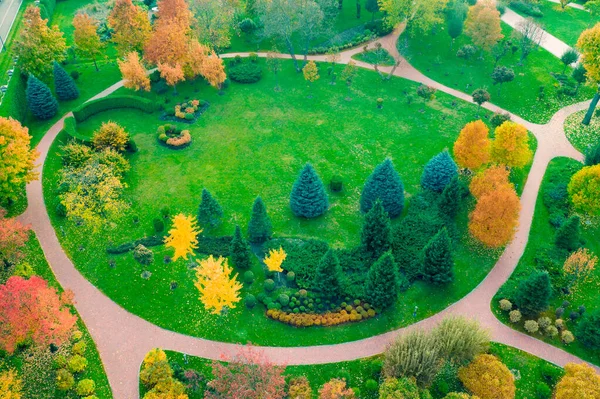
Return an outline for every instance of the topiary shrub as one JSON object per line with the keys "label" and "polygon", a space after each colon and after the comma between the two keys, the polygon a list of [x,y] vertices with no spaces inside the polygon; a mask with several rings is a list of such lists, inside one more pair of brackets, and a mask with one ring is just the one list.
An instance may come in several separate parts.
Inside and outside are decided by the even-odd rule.
{"label": "topiary shrub", "polygon": [[84,379],[80,381],[79,381],[77,385],[76,390],[77,395],[82,396],[87,396],[92,395],[95,391],[95,383],[93,380],[89,379]]}
{"label": "topiary shrub", "polygon": [[291,283],[291,282],[295,281],[295,273],[292,271],[291,271],[286,274],[286,280]]}
{"label": "topiary shrub", "polygon": [[73,355],[69,360],[67,365],[70,372],[75,373],[79,373],[83,371],[87,368],[88,364],[88,360],[80,355]]}
{"label": "topiary shrub", "polygon": [[152,251],[143,245],[139,243],[135,248],[133,252],[133,256],[136,261],[143,265],[149,265],[153,263],[154,259],[154,255]]}
{"label": "topiary shrub", "polygon": [[248,270],[249,271],[244,272],[243,278],[245,283],[247,284],[251,284],[254,282],[254,278],[255,278],[254,274],[252,271]]}
{"label": "topiary shrub", "polygon": [[505,299],[503,299],[499,301],[499,303],[500,309],[504,311],[510,311],[512,308],[512,304],[509,300]]}
{"label": "topiary shrub", "polygon": [[275,282],[271,279],[266,279],[264,282],[264,287],[265,291],[270,292],[272,292],[275,288]]}
{"label": "topiary shrub", "polygon": [[284,307],[288,305],[290,301],[290,297],[286,294],[280,294],[278,298],[278,302]]}
{"label": "topiary shrub", "polygon": [[46,120],[55,116],[58,111],[58,103],[47,85],[46,85],[34,76],[30,74],[27,84],[26,94],[28,107],[35,117],[40,120]]}
{"label": "topiary shrub", "polygon": [[230,67],[228,73],[228,77],[232,80],[236,82],[246,84],[255,83],[259,81],[262,77],[262,69],[260,65],[256,63],[252,62],[243,62]]}
{"label": "topiary shrub", "polygon": [[575,331],[577,339],[580,341],[588,348],[595,351],[600,350],[600,310],[595,310],[595,311],[584,317],[579,323]]}
{"label": "topiary shrub", "polygon": [[539,328],[539,327],[538,323],[534,320],[528,320],[524,322],[524,327],[527,332],[531,334],[538,332]]}
{"label": "topiary shrub", "polygon": [[87,345],[86,344],[84,341],[79,341],[74,344],[71,350],[73,354],[83,356],[85,353]]}
{"label": "topiary shrub", "polygon": [[247,294],[244,300],[245,306],[249,309],[251,309],[255,307],[257,303],[257,300],[255,296],[251,294]]}
{"label": "topiary shrub", "polygon": [[146,113],[152,113],[156,111],[158,107],[155,101],[136,96],[110,96],[86,102],[72,111],[77,122],[81,122],[98,113],[112,109],[127,108],[137,109]]}
{"label": "topiary shrub", "polygon": [[518,310],[512,310],[509,314],[509,318],[512,324],[513,323],[517,323],[521,320],[522,316],[521,312]]}

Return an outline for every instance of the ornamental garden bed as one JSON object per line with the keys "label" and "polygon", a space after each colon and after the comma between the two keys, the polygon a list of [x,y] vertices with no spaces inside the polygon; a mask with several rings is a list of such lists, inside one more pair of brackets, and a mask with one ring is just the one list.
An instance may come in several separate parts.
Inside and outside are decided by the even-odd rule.
{"label": "ornamental garden bed", "polygon": [[168,124],[160,126],[157,130],[157,135],[159,142],[169,148],[174,149],[182,149],[187,147],[191,144],[192,140],[191,135],[189,130],[185,129],[184,130],[177,128],[175,125]]}
{"label": "ornamental garden bed", "polygon": [[205,110],[209,107],[208,101],[195,99],[177,104],[172,108],[167,109],[160,117],[161,120],[180,122],[191,124],[195,122]]}

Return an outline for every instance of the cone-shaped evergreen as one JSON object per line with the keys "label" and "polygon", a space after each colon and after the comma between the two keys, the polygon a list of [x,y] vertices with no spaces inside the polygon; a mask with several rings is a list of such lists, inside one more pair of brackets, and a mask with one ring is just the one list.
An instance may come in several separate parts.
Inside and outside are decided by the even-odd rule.
{"label": "cone-shaped evergreen", "polygon": [[34,76],[30,74],[27,85],[26,94],[28,107],[36,118],[42,120],[46,120],[55,116],[58,110],[58,103],[47,85],[46,85]]}
{"label": "cone-shaped evergreen", "polygon": [[445,150],[431,159],[426,165],[421,180],[421,186],[425,189],[431,190],[437,192],[442,192],[446,186],[450,183],[453,178],[457,176],[458,168],[456,164],[448,152]]}
{"label": "cone-shaped evergreen", "polygon": [[456,217],[460,208],[461,199],[462,193],[462,189],[458,177],[454,177],[450,182],[444,189],[441,195],[439,204],[439,208],[442,214],[452,220]]}
{"label": "cone-shaped evergreen", "polygon": [[79,97],[79,92],[74,80],[72,78],[57,62],[54,62],[53,74],[54,76],[55,90],[57,98],[61,101],[66,101],[73,100]]}
{"label": "cone-shaped evergreen", "polygon": [[217,226],[221,221],[221,217],[223,216],[223,211],[221,207],[216,200],[206,188],[203,188],[201,202],[199,206],[198,215],[198,222],[201,228],[213,228]]}
{"label": "cone-shaped evergreen", "polygon": [[290,198],[290,204],[292,211],[296,216],[308,218],[313,218],[321,215],[326,212],[329,206],[327,195],[323,184],[321,180],[314,169],[310,164],[306,164],[293,186]]}
{"label": "cone-shaped evergreen", "polygon": [[391,246],[391,227],[390,220],[382,205],[381,201],[377,200],[372,208],[366,215],[361,234],[361,241],[365,254],[374,260],[379,259],[383,253],[387,252]]}
{"label": "cone-shaped evergreen", "polygon": [[373,264],[368,272],[365,289],[365,297],[367,302],[378,309],[382,309],[388,307],[393,304],[396,300],[400,289],[398,269],[391,252],[386,252]]}
{"label": "cone-shaped evergreen", "polygon": [[377,166],[366,182],[361,195],[360,204],[361,211],[365,213],[371,209],[377,199],[381,200],[383,207],[391,219],[401,215],[404,205],[404,190],[402,182],[398,173],[394,168],[392,161],[388,158],[382,163]]}
{"label": "cone-shaped evergreen", "polygon": [[342,270],[338,259],[333,249],[329,249],[325,254],[316,267],[312,286],[315,291],[327,297],[336,298],[342,294],[342,286],[341,282],[342,278]]}
{"label": "cone-shaped evergreen", "polygon": [[576,215],[572,216],[557,229],[555,237],[555,243],[558,248],[563,249],[569,252],[573,252],[580,247],[582,243],[581,241],[579,228],[580,222],[579,216]]}
{"label": "cone-shaped evergreen", "polygon": [[257,243],[264,242],[272,236],[272,225],[267,213],[267,211],[262,198],[258,195],[253,205],[252,213],[248,228],[248,238],[250,242]]}
{"label": "cone-shaped evergreen", "polygon": [[453,268],[454,264],[449,237],[446,228],[443,228],[432,238],[424,248],[422,252],[422,256],[423,262],[421,271],[424,279],[429,282],[436,284],[447,284],[453,280]]}
{"label": "cone-shaped evergreen", "polygon": [[252,254],[250,248],[248,244],[243,237],[239,225],[236,225],[234,235],[230,245],[230,260],[234,267],[245,270],[250,268],[252,264]]}
{"label": "cone-shaped evergreen", "polygon": [[552,292],[551,282],[547,272],[538,271],[534,271],[526,278],[521,280],[514,295],[514,302],[523,315],[530,316],[535,316],[548,308]]}

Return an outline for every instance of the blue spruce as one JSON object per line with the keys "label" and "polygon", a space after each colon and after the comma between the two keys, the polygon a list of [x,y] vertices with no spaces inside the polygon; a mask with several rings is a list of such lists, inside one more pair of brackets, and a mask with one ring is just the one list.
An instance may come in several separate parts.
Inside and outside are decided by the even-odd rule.
{"label": "blue spruce", "polygon": [[306,164],[293,186],[290,198],[290,206],[293,213],[297,216],[307,218],[313,218],[321,215],[325,213],[329,206],[327,195],[323,184],[321,180],[314,169],[310,164]]}
{"label": "blue spruce", "polygon": [[53,71],[54,76],[55,90],[57,98],[61,101],[68,101],[76,99],[79,97],[79,92],[75,83],[71,76],[55,61]]}
{"label": "blue spruce", "polygon": [[404,190],[402,182],[398,173],[394,168],[392,161],[388,158],[382,163],[377,166],[367,180],[363,189],[360,201],[360,207],[362,212],[367,213],[373,206],[378,198],[391,219],[401,215],[404,205]]}
{"label": "blue spruce", "polygon": [[421,180],[421,186],[425,189],[437,192],[442,192],[444,189],[458,173],[458,169],[456,164],[451,157],[448,151],[444,151],[434,157],[426,164]]}
{"label": "blue spruce", "polygon": [[44,120],[50,119],[56,115],[58,111],[58,103],[47,85],[42,82],[34,76],[30,75],[28,80],[26,92],[27,102],[29,108],[33,114],[37,119]]}

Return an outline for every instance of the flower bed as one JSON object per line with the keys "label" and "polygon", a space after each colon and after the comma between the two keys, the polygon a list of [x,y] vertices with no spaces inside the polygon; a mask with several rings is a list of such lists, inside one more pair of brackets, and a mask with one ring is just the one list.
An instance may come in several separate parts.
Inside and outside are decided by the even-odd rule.
{"label": "flower bed", "polygon": [[192,140],[189,130],[182,130],[173,125],[167,124],[158,127],[157,133],[158,141],[170,148],[175,149],[181,149],[186,147],[190,145]]}
{"label": "flower bed", "polygon": [[194,99],[183,103],[177,104],[172,108],[166,110],[161,117],[161,120],[167,120],[188,123],[194,123],[198,118],[209,106],[208,102],[201,100]]}

